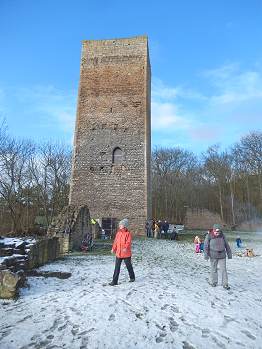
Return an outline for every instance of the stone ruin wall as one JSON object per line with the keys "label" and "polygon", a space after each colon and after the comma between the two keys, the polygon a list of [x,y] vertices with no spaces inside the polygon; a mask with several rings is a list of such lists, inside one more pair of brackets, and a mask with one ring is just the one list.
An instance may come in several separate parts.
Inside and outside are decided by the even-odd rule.
{"label": "stone ruin wall", "polygon": [[74,249],[80,249],[81,244],[86,234],[92,234],[92,229],[91,225],[89,209],[85,206],[73,205],[66,206],[54,220],[48,229],[47,235],[50,237],[55,237],[59,239],[60,253],[62,255],[69,252],[69,250]]}
{"label": "stone ruin wall", "polygon": [[235,230],[239,231],[250,232],[248,231],[253,231],[262,232],[262,221],[260,220],[253,220],[249,221],[243,222],[237,225],[236,224]]}
{"label": "stone ruin wall", "polygon": [[[70,204],[87,205],[92,218],[98,219],[111,217],[119,220],[125,217],[129,218],[130,230],[139,234],[144,234],[144,227],[146,219],[151,217],[151,198],[150,177],[151,167],[150,162],[151,152],[150,100],[151,72],[149,58],[147,38],[143,36],[125,39],[90,41],[84,41],[82,47],[81,69],[74,146],[74,153],[70,197]],[[113,151],[118,147],[123,151],[123,159],[122,164],[113,164]]]}
{"label": "stone ruin wall", "polygon": [[200,229],[207,230],[212,228],[215,223],[219,224],[223,227],[227,227],[226,226],[225,222],[223,222],[220,216],[216,213],[214,213],[206,209],[205,209],[188,208],[186,213],[185,222],[185,228],[188,229],[196,229],[196,230]]}
{"label": "stone ruin wall", "polygon": [[62,238],[64,237],[43,237],[36,241],[30,238],[31,241],[21,240],[18,244],[13,242],[3,243],[4,239],[0,239],[0,299],[2,298],[7,299],[17,297],[19,288],[20,287],[24,286],[28,271],[43,265],[65,255],[69,251],[64,251],[66,241],[68,241],[68,237]]}
{"label": "stone ruin wall", "polygon": [[64,256],[72,249],[79,249],[85,234],[92,233],[89,210],[86,206],[66,206],[51,224],[48,230],[47,236],[37,240],[31,239],[19,240],[18,242],[13,239],[6,240],[0,237],[0,298],[12,298],[17,296],[19,288],[23,286],[29,272],[38,267]]}

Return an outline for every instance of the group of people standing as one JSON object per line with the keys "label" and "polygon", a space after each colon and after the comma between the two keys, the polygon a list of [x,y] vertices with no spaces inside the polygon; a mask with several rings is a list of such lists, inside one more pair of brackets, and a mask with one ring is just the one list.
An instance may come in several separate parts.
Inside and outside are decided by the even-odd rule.
{"label": "group of people standing", "polygon": [[[150,237],[157,238],[155,239],[161,238],[168,237],[168,232],[170,228],[170,225],[167,220],[161,221],[163,220],[159,220],[153,219],[152,220],[148,220],[145,225],[146,236],[150,238]],[[169,237],[173,240],[176,239],[177,235],[177,233],[174,225],[171,232],[171,233]]]}
{"label": "group of people standing", "polygon": [[[232,259],[232,253],[227,240],[221,229],[220,225],[214,223],[213,229],[210,229],[206,235],[203,248],[205,261],[206,260],[210,259],[210,273],[209,282],[212,287],[216,287],[218,284],[218,265],[220,269],[222,277],[222,285],[226,290],[230,289],[228,282],[228,277],[226,267],[226,256],[230,259]],[[119,229],[115,237],[111,252],[116,254],[115,268],[112,281],[108,284],[111,286],[117,285],[122,261],[125,263],[129,274],[130,282],[135,282],[135,275],[131,260],[132,253],[131,252],[132,236],[128,229],[128,219],[123,219],[119,224]],[[198,244],[201,252],[201,241],[197,235],[195,239],[195,244]],[[158,223],[157,226],[159,228]]]}

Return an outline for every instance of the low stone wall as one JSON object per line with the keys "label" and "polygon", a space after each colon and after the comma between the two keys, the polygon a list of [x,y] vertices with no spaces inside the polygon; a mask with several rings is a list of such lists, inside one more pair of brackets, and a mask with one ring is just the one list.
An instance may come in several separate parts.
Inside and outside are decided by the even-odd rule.
{"label": "low stone wall", "polygon": [[225,222],[223,222],[220,216],[216,213],[210,211],[206,209],[188,208],[186,212],[185,223],[185,228],[187,229],[198,230],[204,229],[202,230],[207,230],[212,228],[215,223],[219,224],[223,227],[225,228],[226,226]]}
{"label": "low stone wall", "polygon": [[240,231],[246,231],[244,232],[252,231],[256,231],[261,232],[262,230],[262,222],[260,221],[250,221],[246,222],[243,222],[240,224],[236,226],[235,230]]}
{"label": "low stone wall", "polygon": [[30,247],[30,251],[28,252],[29,264],[29,269],[35,268],[45,264],[48,262],[54,261],[56,259],[64,255],[63,243],[64,243],[62,238],[61,237],[60,242],[58,237],[54,237],[52,238],[48,238],[42,239],[38,241],[33,245]]}
{"label": "low stone wall", "polygon": [[19,287],[20,287],[24,284],[26,272],[33,269],[55,260],[65,255],[69,252],[69,234],[60,234],[59,236],[42,238],[38,240],[26,239],[28,240],[5,238],[0,238],[0,298],[12,298],[17,296]]}

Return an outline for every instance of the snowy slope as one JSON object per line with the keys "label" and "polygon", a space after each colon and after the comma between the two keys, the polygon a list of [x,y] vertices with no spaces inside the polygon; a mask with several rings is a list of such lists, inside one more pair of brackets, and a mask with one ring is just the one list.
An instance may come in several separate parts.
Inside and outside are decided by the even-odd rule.
{"label": "snowy slope", "polygon": [[[173,241],[135,240],[133,262],[136,275],[136,283],[128,283],[127,272],[123,264],[120,276],[120,285],[113,287],[102,285],[111,280],[114,267],[114,256],[86,256],[70,257],[45,266],[42,270],[70,271],[73,276],[65,281],[54,278],[29,278],[30,289],[23,289],[20,298],[16,301],[0,301],[0,349],[55,348],[81,349],[106,348],[137,348],[141,349],[168,348],[198,349],[227,348],[262,348],[262,257],[249,258],[243,257],[234,257],[228,263],[229,279],[232,290],[226,291],[220,286],[213,288],[207,284],[209,263],[204,260],[202,255],[195,254],[193,244]],[[262,255],[262,236],[256,236],[247,246],[255,248],[255,252]]]}

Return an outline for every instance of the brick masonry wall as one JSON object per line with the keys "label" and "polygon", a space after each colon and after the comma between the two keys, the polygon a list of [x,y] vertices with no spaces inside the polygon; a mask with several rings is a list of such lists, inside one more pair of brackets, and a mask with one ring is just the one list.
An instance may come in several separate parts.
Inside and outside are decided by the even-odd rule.
{"label": "brick masonry wall", "polygon": [[[144,227],[146,219],[151,217],[151,196],[150,179],[151,167],[150,163],[151,151],[150,100],[151,72],[149,58],[147,36],[124,39],[89,41],[84,41],[82,47],[82,53],[77,115],[74,144],[74,153],[70,197],[70,204],[87,205],[93,218],[113,217],[119,220],[125,217],[129,218],[131,231],[138,234],[144,234]],[[114,149],[118,147],[123,151],[123,162],[117,165],[112,162]]]}
{"label": "brick masonry wall", "polygon": [[189,208],[186,213],[185,222],[185,228],[188,229],[203,229],[207,230],[212,228],[214,224],[219,224],[223,227],[227,227],[226,226],[225,222],[222,221],[220,215],[217,214],[210,211],[206,209],[203,209]]}

